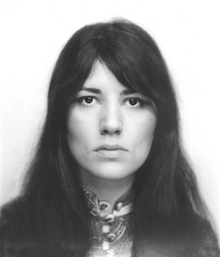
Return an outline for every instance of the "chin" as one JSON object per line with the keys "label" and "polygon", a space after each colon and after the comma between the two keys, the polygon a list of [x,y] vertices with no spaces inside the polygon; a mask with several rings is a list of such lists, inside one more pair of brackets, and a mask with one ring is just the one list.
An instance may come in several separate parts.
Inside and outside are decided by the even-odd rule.
{"label": "chin", "polygon": [[100,170],[98,169],[95,170],[95,172],[90,172],[95,176],[102,179],[111,180],[119,180],[124,179],[128,177],[129,177],[135,173],[133,172],[128,170],[128,168],[124,169],[119,169],[116,167],[105,167],[105,168]]}

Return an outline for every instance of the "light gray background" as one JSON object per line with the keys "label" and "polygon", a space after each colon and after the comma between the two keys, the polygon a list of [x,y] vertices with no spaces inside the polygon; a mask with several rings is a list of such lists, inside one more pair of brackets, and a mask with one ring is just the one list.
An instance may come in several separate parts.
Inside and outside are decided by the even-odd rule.
{"label": "light gray background", "polygon": [[19,191],[24,172],[32,155],[45,114],[47,89],[53,66],[61,49],[73,32],[86,24],[101,21],[106,21],[113,18],[123,17],[132,21],[145,28],[157,41],[169,66],[177,90],[181,114],[183,139],[185,147],[195,169],[202,194],[208,205],[220,232],[220,199],[219,195],[220,169],[219,159],[220,131],[219,113],[220,109],[220,73],[219,69],[220,55],[220,30],[219,1],[187,0],[183,1],[169,0],[140,1],[116,0],[103,1],[43,0],[33,1],[25,0],[2,0],[0,10],[1,38],[0,43],[1,59],[0,75],[1,95],[1,144],[0,203],[2,204],[16,196]]}

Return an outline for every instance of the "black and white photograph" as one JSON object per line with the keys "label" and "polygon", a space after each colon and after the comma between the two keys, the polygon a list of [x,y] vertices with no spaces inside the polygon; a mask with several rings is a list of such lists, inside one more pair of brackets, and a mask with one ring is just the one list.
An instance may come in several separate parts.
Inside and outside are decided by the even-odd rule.
{"label": "black and white photograph", "polygon": [[217,0],[148,1],[54,0],[26,1],[2,0],[0,6],[1,41],[0,82],[1,119],[0,124],[0,257],[219,257],[220,217],[220,166],[219,162],[220,130],[220,88],[219,64],[220,56],[220,5]]}

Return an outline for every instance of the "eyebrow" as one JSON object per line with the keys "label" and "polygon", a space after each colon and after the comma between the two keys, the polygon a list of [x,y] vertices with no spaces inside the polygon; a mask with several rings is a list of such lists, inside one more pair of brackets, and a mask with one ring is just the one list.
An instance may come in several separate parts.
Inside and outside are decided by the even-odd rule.
{"label": "eyebrow", "polygon": [[122,91],[121,94],[122,95],[136,94],[139,93],[135,91],[130,89],[126,89]]}
{"label": "eyebrow", "polygon": [[94,93],[99,94],[101,94],[101,90],[94,88],[82,88],[81,92],[82,91],[85,91]]}
{"label": "eyebrow", "polygon": [[[100,89],[94,88],[82,88],[81,92],[82,91],[85,91],[97,94],[101,94],[102,93]],[[122,91],[121,94],[122,95],[126,95],[138,93],[138,92],[133,91],[135,90],[128,89],[126,89]]]}

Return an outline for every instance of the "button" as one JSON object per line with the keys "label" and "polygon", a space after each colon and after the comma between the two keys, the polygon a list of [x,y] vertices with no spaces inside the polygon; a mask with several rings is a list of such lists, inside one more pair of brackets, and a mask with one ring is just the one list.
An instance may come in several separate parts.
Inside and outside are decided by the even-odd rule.
{"label": "button", "polygon": [[107,236],[107,237],[110,242],[113,242],[116,238],[117,236],[114,234],[112,233]]}
{"label": "button", "polygon": [[105,211],[109,209],[110,208],[110,204],[109,203],[104,201],[100,201],[100,211]]}
{"label": "button", "polygon": [[110,224],[114,222],[114,215],[113,214],[109,214],[105,217],[107,218],[104,218],[104,221],[108,222]]}
{"label": "button", "polygon": [[110,229],[110,226],[108,225],[103,225],[102,230],[103,233],[109,233]]}

